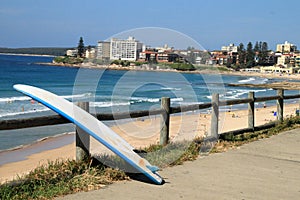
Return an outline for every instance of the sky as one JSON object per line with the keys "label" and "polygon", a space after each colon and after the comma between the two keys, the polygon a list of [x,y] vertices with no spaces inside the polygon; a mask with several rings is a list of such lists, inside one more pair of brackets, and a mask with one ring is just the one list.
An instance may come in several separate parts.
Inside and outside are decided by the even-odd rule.
{"label": "sky", "polygon": [[[173,38],[178,41],[174,35],[185,36],[187,45],[192,46],[188,41],[192,41],[207,50],[215,50],[231,43],[237,44],[260,41],[266,41],[271,49],[275,50],[276,45],[288,41],[300,47],[300,0],[253,0],[249,1],[239,0],[153,0],[149,1],[137,0],[14,0],[0,0],[0,47],[18,48],[23,47],[72,47],[77,46],[80,37],[83,37],[85,45],[96,45],[98,40],[105,40],[113,36],[120,36],[120,33],[128,32],[133,35],[135,30],[145,30],[143,36],[151,38],[159,38],[160,35],[165,35],[160,40],[147,45],[163,45],[170,41],[163,41],[163,38]],[[137,39],[145,43],[152,41],[132,35]],[[155,34],[148,30],[152,30],[157,26]],[[185,43],[185,39],[180,39],[181,43]],[[168,44],[175,47],[175,44]]]}

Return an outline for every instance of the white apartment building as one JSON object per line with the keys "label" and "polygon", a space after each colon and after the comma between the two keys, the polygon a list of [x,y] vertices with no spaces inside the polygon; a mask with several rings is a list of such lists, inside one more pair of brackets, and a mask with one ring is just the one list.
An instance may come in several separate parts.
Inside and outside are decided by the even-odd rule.
{"label": "white apartment building", "polygon": [[222,46],[221,49],[223,51],[231,52],[236,53],[238,52],[238,47],[233,44],[229,44],[229,46]]}
{"label": "white apartment building", "polygon": [[295,52],[297,49],[296,45],[290,43],[286,41],[285,42],[284,44],[277,44],[276,51],[277,52],[284,53],[288,53]]}
{"label": "white apartment building", "polygon": [[141,43],[133,37],[130,37],[126,40],[122,39],[112,38],[110,42],[110,59],[113,60],[122,60],[135,61],[138,59],[140,51],[141,52],[142,52],[143,44]]}

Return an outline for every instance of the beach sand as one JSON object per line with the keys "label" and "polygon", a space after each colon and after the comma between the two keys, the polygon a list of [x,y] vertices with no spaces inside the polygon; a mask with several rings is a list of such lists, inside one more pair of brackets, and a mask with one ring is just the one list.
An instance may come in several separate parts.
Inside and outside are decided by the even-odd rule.
{"label": "beach sand", "polygon": [[223,71],[219,73],[221,74],[225,74],[232,75],[243,76],[260,77],[271,79],[278,78],[278,79],[291,80],[299,80],[300,78],[300,74],[295,74],[297,73],[292,74],[282,73],[266,73],[254,72],[236,71]]}
{"label": "beach sand", "polygon": [[[19,175],[24,175],[38,166],[49,163],[47,161],[54,161],[58,159],[75,159],[75,138],[74,134],[71,134],[53,138],[17,150],[13,153],[18,153],[23,155],[25,151],[30,151],[30,148],[34,149],[41,148],[40,152],[24,156],[24,158],[16,162],[11,162],[1,165],[0,166],[0,182],[3,182],[11,180]],[[160,116],[152,116],[140,119],[132,119],[132,121],[128,123],[118,124],[111,128],[137,149],[143,147],[159,143],[160,131]],[[210,115],[208,114],[188,112],[181,115],[172,115],[170,125],[170,141],[190,140],[196,137],[201,137],[210,132]],[[232,110],[229,112],[221,112],[219,119],[219,131],[220,133],[243,128],[247,128],[247,124],[248,110]],[[273,112],[276,111],[276,105],[264,108],[256,108],[255,117],[255,124],[256,126],[265,124],[276,119]],[[94,154],[106,153],[109,151],[92,138],[90,143],[91,153]],[[298,103],[296,104],[284,104],[284,116],[285,118],[291,115],[295,115],[295,110],[300,108]],[[54,141],[58,142],[64,140],[69,140],[68,144],[57,148],[57,146],[53,149],[49,148]],[[11,151],[0,153],[0,157],[7,159]],[[44,152],[42,147],[49,147]]]}

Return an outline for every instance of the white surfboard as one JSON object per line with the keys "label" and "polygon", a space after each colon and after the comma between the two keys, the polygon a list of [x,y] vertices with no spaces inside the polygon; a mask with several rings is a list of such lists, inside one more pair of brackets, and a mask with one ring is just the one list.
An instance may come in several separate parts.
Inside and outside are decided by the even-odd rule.
{"label": "white surfboard", "polygon": [[17,84],[12,87],[17,90],[39,102],[61,115],[69,120],[78,126],[97,140],[113,152],[119,156],[137,170],[142,173],[152,181],[157,184],[162,184],[163,180],[156,171],[159,169],[155,166],[152,166],[147,160],[141,157],[133,151],[135,149],[111,129],[93,116],[79,107],[63,98],[56,95],[50,92],[36,87],[25,85]]}

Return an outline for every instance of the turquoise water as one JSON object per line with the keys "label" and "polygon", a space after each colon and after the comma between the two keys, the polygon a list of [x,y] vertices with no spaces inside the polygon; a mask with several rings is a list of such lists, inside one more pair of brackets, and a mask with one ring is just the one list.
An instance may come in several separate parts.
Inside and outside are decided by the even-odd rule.
{"label": "turquoise water", "polygon": [[[26,56],[0,55],[0,120],[8,119],[23,118],[45,115],[54,114],[52,111],[27,97],[13,90],[13,85],[19,83],[32,85],[43,88],[64,97],[73,102],[84,101],[90,101],[90,108],[92,113],[99,113],[124,112],[134,110],[146,110],[160,107],[160,98],[165,96],[170,97],[172,106],[177,106],[196,103],[211,102],[211,93],[220,93],[220,99],[229,99],[246,98],[249,91],[254,91],[256,96],[267,96],[275,95],[277,92],[269,89],[234,87],[229,87],[227,83],[265,83],[275,81],[264,78],[221,75],[217,74],[207,75],[184,73],[145,71],[105,70],[83,69],[42,65],[36,63],[43,63],[52,62],[53,57]],[[43,129],[36,131],[29,129],[10,131],[0,131],[0,150],[6,149],[25,144],[31,143],[42,138],[74,130],[72,126]]]}

